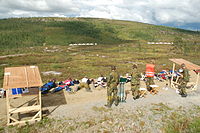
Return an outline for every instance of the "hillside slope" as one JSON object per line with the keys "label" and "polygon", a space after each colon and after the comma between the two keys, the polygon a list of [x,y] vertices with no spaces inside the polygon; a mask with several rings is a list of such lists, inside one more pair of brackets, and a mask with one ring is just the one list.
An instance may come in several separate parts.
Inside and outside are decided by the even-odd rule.
{"label": "hillside slope", "polygon": [[103,19],[81,18],[13,18],[11,19],[4,19],[0,20],[0,48],[16,48],[20,47],[41,46],[44,44],[49,45],[67,45],[71,43],[85,43],[89,42],[105,44],[117,44],[131,42],[136,42],[157,41],[172,42],[178,37],[180,37],[187,42],[188,38],[190,42],[200,42],[200,34],[197,32],[184,30],[162,26],[159,26],[141,23],[128,21],[113,20]]}
{"label": "hillside slope", "polygon": [[[55,78],[59,80],[64,80],[68,77],[75,78],[81,78],[86,75],[94,78],[102,74],[107,75],[110,70],[110,65],[116,65],[122,75],[128,72],[131,67],[131,64],[135,62],[141,65],[140,70],[144,70],[145,63],[154,58],[159,65],[158,69],[169,68],[171,64],[168,59],[171,58],[184,58],[200,65],[199,56],[200,58],[200,44],[199,46],[200,38],[200,34],[197,32],[183,30],[167,27],[127,21],[101,19],[77,18],[14,18],[12,19],[6,19],[0,20],[0,86],[2,85],[4,68],[7,67],[29,65],[36,65],[40,67],[41,72],[50,71],[57,71],[63,73],[60,75],[50,75],[48,76],[42,75],[43,82],[51,78]],[[70,47],[69,43],[89,43],[98,43],[97,46],[85,46]],[[164,45],[160,44],[154,45],[147,44],[148,41],[174,42],[174,45]],[[166,66],[161,65],[166,63]]]}

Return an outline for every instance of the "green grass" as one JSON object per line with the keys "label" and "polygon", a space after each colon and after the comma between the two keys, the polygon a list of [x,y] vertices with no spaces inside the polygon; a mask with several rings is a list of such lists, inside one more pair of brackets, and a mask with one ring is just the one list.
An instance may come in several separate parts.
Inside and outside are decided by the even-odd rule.
{"label": "green grass", "polygon": [[[138,47],[138,44],[134,43],[123,43],[125,44],[112,45],[100,44],[96,46],[80,46],[74,47],[64,46],[56,46],[56,48],[52,48],[55,46],[38,46],[31,49],[29,48],[24,48],[10,49],[8,54],[17,54],[22,53],[28,55],[16,57],[11,57],[0,59],[0,86],[2,86],[3,78],[3,72],[5,67],[21,66],[28,65],[38,65],[41,72],[50,71],[55,71],[62,72],[62,75],[58,76],[51,75],[47,76],[41,75],[44,82],[48,81],[50,79],[55,78],[59,81],[65,80],[70,77],[79,79],[87,76],[92,78],[96,78],[102,74],[106,76],[109,74],[111,65],[116,65],[119,73],[123,75],[131,71],[131,66],[133,62],[139,63],[139,71],[143,72],[145,68],[145,63],[152,59],[155,59],[157,65],[156,67],[157,71],[168,68],[171,68],[172,63],[167,59],[172,58],[183,58],[187,59],[196,64],[200,64],[198,58],[200,55],[200,53],[188,53],[186,56],[181,53],[176,53],[173,50],[173,46],[169,45],[148,45],[141,42],[141,51]],[[55,52],[44,52],[44,49],[47,47],[52,50],[59,49]],[[166,63],[166,66],[161,65]],[[8,65],[1,65],[6,64]]]}
{"label": "green grass", "polygon": [[169,114],[164,117],[163,116],[164,127],[164,131],[167,133],[195,133],[200,132],[200,123],[199,110],[199,106],[197,106],[195,105],[194,107],[186,110],[184,108],[180,107],[181,108],[174,110],[173,108]]}
{"label": "green grass", "polygon": [[200,118],[195,118],[188,126],[188,132],[192,133],[196,133],[200,132]]}
{"label": "green grass", "polygon": [[159,114],[166,114],[168,110],[169,111],[173,109],[171,108],[165,104],[161,103],[157,103],[159,104],[153,104],[153,106],[150,110],[152,111],[154,115]]}
{"label": "green grass", "polygon": [[200,132],[200,119],[199,117],[191,118],[189,117],[191,116],[184,116],[184,114],[180,115],[181,114],[176,114],[174,113],[171,121],[166,124],[165,131],[167,133],[196,133]]}
{"label": "green grass", "polygon": [[[44,82],[52,78],[57,78],[57,80],[64,80],[69,77],[74,78],[81,78],[85,76],[95,78],[102,74],[106,76],[109,74],[111,65],[116,65],[119,73],[122,75],[130,71],[132,63],[133,62],[139,63],[139,71],[144,72],[145,63],[152,59],[156,60],[157,65],[156,69],[159,71],[167,68],[171,68],[171,63],[167,60],[170,58],[184,58],[200,65],[199,56],[200,58],[200,45],[198,45],[200,38],[200,34],[197,32],[183,30],[162,26],[158,26],[147,24],[128,21],[124,21],[103,19],[77,18],[14,18],[10,19],[0,19],[0,55],[21,54],[26,54],[26,56],[10,57],[2,59],[0,57],[0,86],[2,86],[3,78],[3,72],[5,67],[29,65],[35,65],[39,66],[41,72],[48,71],[55,71],[62,72],[62,75],[58,76],[51,75],[47,76],[41,75]],[[85,46],[69,47],[68,44],[73,43],[87,43],[89,42],[97,42],[98,46]],[[175,45],[147,45],[147,41],[154,41],[175,42]],[[45,52],[46,48],[55,52]],[[162,64],[167,64],[164,68]]]}
{"label": "green grass", "polygon": [[132,42],[162,41],[167,42],[172,42],[178,37],[183,38],[183,41],[190,44],[195,45],[195,42],[199,42],[200,33],[192,31],[183,30],[179,29],[162,26],[158,26],[147,24],[128,21],[111,20],[103,19],[76,18],[75,18],[14,18],[10,19],[0,19],[0,46],[1,50],[4,49],[18,48],[23,47],[42,46],[43,44],[50,45],[67,45],[71,43],[81,43],[94,42],[104,44],[118,44]]}

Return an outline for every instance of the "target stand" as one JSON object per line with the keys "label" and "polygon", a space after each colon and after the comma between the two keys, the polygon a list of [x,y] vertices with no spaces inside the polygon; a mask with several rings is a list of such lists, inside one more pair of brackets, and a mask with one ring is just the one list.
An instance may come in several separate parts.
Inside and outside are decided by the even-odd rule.
{"label": "target stand", "polygon": [[24,125],[28,123],[30,124],[33,123],[42,119],[42,113],[41,96],[41,92],[39,91],[39,87],[42,86],[42,81],[40,75],[39,70],[37,66],[25,66],[23,67],[11,67],[5,68],[4,77],[3,87],[6,91],[7,114],[7,125]]}

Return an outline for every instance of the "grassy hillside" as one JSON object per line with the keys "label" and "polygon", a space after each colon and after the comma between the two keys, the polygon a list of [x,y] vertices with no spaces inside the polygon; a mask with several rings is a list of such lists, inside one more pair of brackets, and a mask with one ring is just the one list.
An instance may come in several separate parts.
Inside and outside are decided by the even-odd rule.
{"label": "grassy hillside", "polygon": [[[0,20],[0,55],[19,54],[26,54],[25,56],[0,58],[0,87],[2,84],[4,67],[12,66],[33,65],[38,65],[41,71],[57,71],[62,72],[62,75],[58,76],[51,75],[47,76],[42,75],[43,82],[51,78],[56,78],[59,80],[63,80],[69,77],[76,78],[81,78],[86,75],[94,78],[102,74],[107,75],[110,70],[110,65],[116,65],[121,75],[130,72],[131,64],[135,62],[141,65],[140,70],[143,71],[144,64],[150,60],[155,59],[158,65],[158,69],[163,69],[163,64],[168,64],[164,67],[170,67],[171,64],[168,60],[169,58],[182,57],[190,60],[197,64],[200,64],[199,56],[200,58],[200,44],[199,46],[200,38],[200,33],[196,32],[161,26],[157,26],[148,24],[126,21],[100,19],[78,18],[15,18],[11,19],[6,19]],[[81,46],[73,47],[67,46],[71,43],[89,43],[87,42],[98,43],[98,46]],[[149,41],[174,42],[174,45],[150,45],[146,43]]]}
{"label": "grassy hillside", "polygon": [[21,47],[40,46],[44,44],[49,45],[67,45],[71,43],[81,43],[94,42],[104,44],[121,44],[119,43],[138,41],[144,42],[149,41],[162,41],[173,42],[177,37],[181,37],[184,41],[188,41],[189,38],[191,43],[200,42],[200,34],[196,32],[184,30],[162,26],[158,26],[141,23],[127,21],[123,21],[102,19],[76,18],[14,18],[12,19],[6,19],[0,20],[0,48],[3,49],[17,48]]}

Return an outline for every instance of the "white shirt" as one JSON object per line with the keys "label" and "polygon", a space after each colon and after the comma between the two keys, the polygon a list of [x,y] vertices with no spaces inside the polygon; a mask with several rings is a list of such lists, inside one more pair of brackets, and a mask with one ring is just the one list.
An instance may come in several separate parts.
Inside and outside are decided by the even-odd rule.
{"label": "white shirt", "polygon": [[84,83],[87,83],[88,79],[87,78],[83,78],[81,81]]}
{"label": "white shirt", "polygon": [[100,77],[96,80],[100,82],[101,80],[102,82],[103,77]]}

